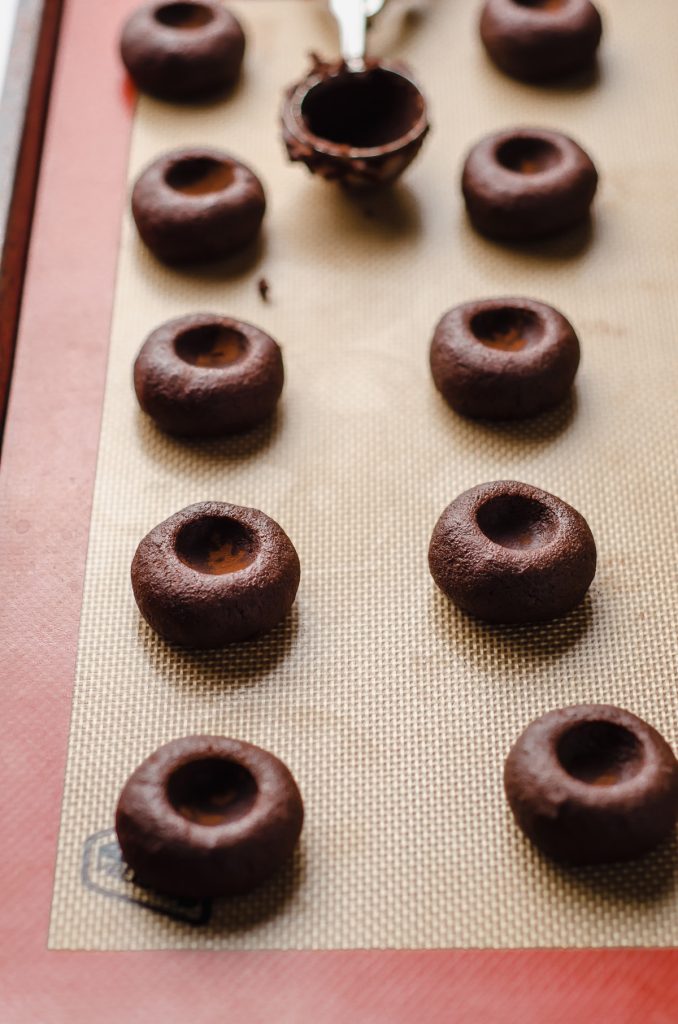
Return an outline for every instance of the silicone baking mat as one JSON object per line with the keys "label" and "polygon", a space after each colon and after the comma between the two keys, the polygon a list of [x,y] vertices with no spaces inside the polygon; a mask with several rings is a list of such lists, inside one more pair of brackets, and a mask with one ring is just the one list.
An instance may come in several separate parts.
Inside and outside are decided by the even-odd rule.
{"label": "silicone baking mat", "polygon": [[[261,174],[271,203],[259,252],[218,268],[189,272],[167,271],[143,250],[125,213],[91,534],[50,937],[51,948],[96,949],[211,948],[382,948],[673,945],[677,938],[674,844],[633,866],[577,871],[561,870],[537,857],[512,825],[500,785],[503,760],[512,741],[530,719],[551,707],[587,700],[616,702],[646,717],[675,745],[675,481],[671,467],[675,418],[678,237],[672,194],[676,113],[669,89],[677,15],[672,5],[654,3],[651,18],[628,0],[610,10],[604,72],[598,81],[541,91],[511,83],[488,65],[474,41],[475,1],[437,2],[418,20],[386,19],[374,49],[405,57],[418,73],[431,104],[433,134],[405,180],[389,194],[354,199],[287,164],[277,134],[280,92],[305,69],[308,50],[333,54],[336,40],[326,13],[304,0],[253,0],[234,4],[252,39],[246,77],[230,100],[201,107],[172,108],[143,98],[136,113],[129,180],[156,154],[179,144],[209,143],[237,153]],[[118,790],[139,761],[168,738],[201,730],[237,736],[271,749],[287,762],[301,786],[307,814],[300,852],[288,871],[248,899],[197,905],[168,901],[135,888],[121,866],[111,826]],[[153,525],[183,505],[205,498],[261,507],[283,525],[300,551],[302,582],[292,617],[267,639],[219,652],[189,653],[164,644],[140,621],[129,585],[129,565],[137,542]],[[518,478],[555,492],[585,513],[599,545],[599,571],[586,603],[568,618],[541,628],[487,628],[454,611],[434,589],[425,560],[431,530],[443,506],[469,485],[496,478]],[[430,381],[426,355],[434,324],[444,309],[467,298],[523,293],[556,304],[572,319],[582,339],[583,363],[572,403],[529,424],[497,427],[460,420],[441,403]],[[288,381],[276,422],[238,440],[188,444],[164,438],[140,415],[131,388],[131,364],[144,337],[158,322],[194,310],[222,311],[260,324],[282,343]],[[590,150],[603,175],[594,225],[554,243],[511,250],[482,240],[467,227],[458,190],[459,165],[468,146],[486,131],[515,123],[569,131]],[[256,287],[263,274],[271,285],[271,302],[263,303]]]}

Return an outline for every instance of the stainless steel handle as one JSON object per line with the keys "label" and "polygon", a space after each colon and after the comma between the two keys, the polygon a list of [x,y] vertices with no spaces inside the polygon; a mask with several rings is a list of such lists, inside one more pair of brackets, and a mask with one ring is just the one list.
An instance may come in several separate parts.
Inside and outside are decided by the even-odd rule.
{"label": "stainless steel handle", "polygon": [[383,6],[385,0],[330,0],[329,5],[339,27],[341,56],[350,70],[363,70],[366,48],[366,28],[367,18],[375,15]]}
{"label": "stainless steel handle", "polygon": [[364,65],[366,42],[366,23],[365,0],[330,0],[330,8],[339,26],[341,55],[348,67],[358,69]]}

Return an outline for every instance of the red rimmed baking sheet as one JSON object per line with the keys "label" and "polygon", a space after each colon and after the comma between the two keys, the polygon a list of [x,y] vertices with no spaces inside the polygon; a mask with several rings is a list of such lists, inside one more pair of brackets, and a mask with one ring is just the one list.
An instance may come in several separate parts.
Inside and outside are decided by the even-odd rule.
{"label": "red rimmed baking sheet", "polygon": [[[11,1022],[91,1019],[94,1005],[97,1020],[182,1019],[189,1012],[198,1020],[219,1019],[226,1007],[232,1020],[411,1020],[415,1013],[429,1020],[567,1020],[580,1018],[672,1020],[676,964],[674,952],[445,951],[429,952],[218,953],[164,952],[121,954],[47,952],[46,943],[85,558],[113,292],[120,217],[126,186],[126,155],[131,109],[113,43],[125,4],[95,11],[83,0],[74,0],[67,6],[30,260],[2,474],[4,604],[1,616],[11,646],[6,665],[2,752],[11,786],[2,791],[10,876],[6,883],[3,950],[5,1018]],[[90,93],[81,88],[85,76],[93,84]]]}

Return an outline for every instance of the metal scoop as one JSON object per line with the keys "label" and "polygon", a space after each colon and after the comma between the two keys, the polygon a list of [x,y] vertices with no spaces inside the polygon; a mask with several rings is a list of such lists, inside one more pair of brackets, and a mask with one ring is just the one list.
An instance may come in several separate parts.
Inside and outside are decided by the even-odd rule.
{"label": "metal scoop", "polygon": [[330,9],[339,25],[342,61],[329,63],[316,59],[310,74],[288,90],[282,109],[283,138],[290,160],[304,163],[312,173],[354,189],[386,185],[396,180],[417,155],[429,128],[425,98],[405,66],[375,59],[365,60],[367,20],[380,11],[386,0],[328,0]]}

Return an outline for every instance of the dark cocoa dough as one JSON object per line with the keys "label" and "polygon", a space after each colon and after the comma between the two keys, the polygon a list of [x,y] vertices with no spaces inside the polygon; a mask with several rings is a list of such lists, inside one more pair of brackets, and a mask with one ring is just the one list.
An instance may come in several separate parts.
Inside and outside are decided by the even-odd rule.
{"label": "dark cocoa dough", "polygon": [[563,616],[582,601],[595,575],[596,551],[594,539],[584,518],[564,501],[538,488],[514,481],[498,481],[477,486],[463,493],[444,510],[433,531],[429,551],[430,572],[437,585],[460,609],[490,623],[535,623]]}
{"label": "dark cocoa dough", "polygon": [[137,180],[132,193],[132,212],[141,238],[157,258],[170,265],[206,262],[223,258],[242,250],[258,236],[266,207],[266,200],[262,184],[250,168],[226,153],[210,148],[187,148],[175,150],[160,157],[144,170]]}
{"label": "dark cocoa dough", "polygon": [[444,315],[436,327],[430,350],[430,365],[436,387],[449,405],[461,415],[497,420],[529,417],[554,407],[566,398],[571,389],[580,360],[579,342],[571,324],[554,307],[526,298],[503,298],[470,302],[457,306]]}
{"label": "dark cocoa dough", "polygon": [[602,37],[602,20],[596,7],[588,0],[487,0],[483,9],[480,22],[480,36],[488,55],[503,72],[517,79],[530,82],[546,82],[588,68],[593,64]]}
{"label": "dark cocoa dough", "polygon": [[302,829],[304,812],[301,795],[289,770],[276,756],[250,743],[214,736],[190,736],[168,742],[145,760],[131,775],[119,796],[115,826],[122,854],[139,884],[176,897],[195,899],[220,896],[232,896],[248,892],[272,875],[292,854]]}
{"label": "dark cocoa dough", "polygon": [[153,331],[142,346],[134,366],[134,386],[140,406],[167,433],[183,436],[208,436],[228,434],[247,429],[261,422],[273,413],[283,388],[284,376],[282,354],[276,342],[257,327],[239,320],[210,314],[194,314],[167,322]]}
{"label": "dark cocoa dough", "polygon": [[504,782],[507,799],[519,827],[541,851],[557,861],[578,865],[623,861],[643,855],[665,839],[674,829],[678,815],[678,765],[670,747],[654,728],[626,710],[604,705],[582,705],[549,712],[529,725],[513,746],[505,763]]}
{"label": "dark cocoa dough", "polygon": [[312,173],[352,188],[367,188],[389,184],[396,180],[416,157],[429,130],[426,101],[406,67],[372,60],[366,62],[366,70],[362,72],[349,71],[344,63],[328,64],[317,61],[309,75],[289,89],[283,103],[282,118],[283,139],[290,160],[303,162]]}
{"label": "dark cocoa dough", "polygon": [[165,639],[186,647],[207,648],[250,639],[268,632],[287,615],[294,601],[300,580],[299,560],[293,544],[280,526],[261,511],[220,502],[202,502],[184,508],[155,527],[138,545],[131,567],[132,588],[139,610],[151,627]]}
{"label": "dark cocoa dough", "polygon": [[233,84],[239,75],[245,50],[245,37],[239,20],[216,0],[169,2],[155,0],[133,11],[125,24],[120,41],[120,50],[123,62],[135,84],[142,91],[159,98],[174,101],[197,99],[214,94]]}
{"label": "dark cocoa dough", "polygon": [[462,175],[462,189],[470,221],[480,233],[492,239],[510,241],[526,241],[552,235],[577,225],[588,217],[597,188],[598,176],[595,166],[581,147],[570,138],[559,132],[528,128],[508,130],[487,136],[474,147],[467,158]]}

